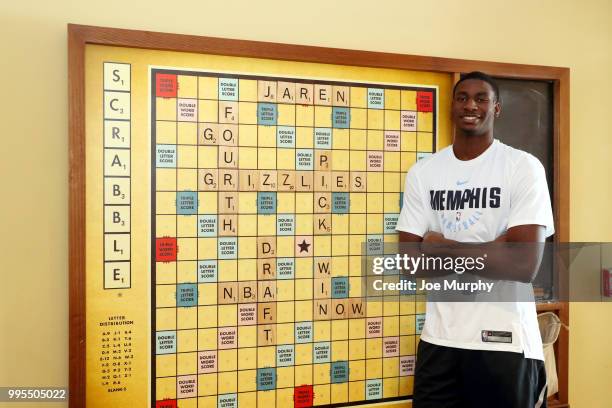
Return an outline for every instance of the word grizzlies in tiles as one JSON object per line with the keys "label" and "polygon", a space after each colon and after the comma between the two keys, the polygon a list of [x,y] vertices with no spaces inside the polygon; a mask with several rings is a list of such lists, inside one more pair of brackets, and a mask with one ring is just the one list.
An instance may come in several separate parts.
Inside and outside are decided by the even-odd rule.
{"label": "word grizzlies in tiles", "polygon": [[435,88],[406,87],[153,69],[152,74],[152,254],[152,328],[152,399],[156,407],[297,407],[349,405],[406,398],[412,394],[415,348],[423,321],[412,293],[366,299],[362,290],[362,243],[377,245],[398,240],[394,229],[400,211],[405,173],[416,160],[431,153],[435,144]]}

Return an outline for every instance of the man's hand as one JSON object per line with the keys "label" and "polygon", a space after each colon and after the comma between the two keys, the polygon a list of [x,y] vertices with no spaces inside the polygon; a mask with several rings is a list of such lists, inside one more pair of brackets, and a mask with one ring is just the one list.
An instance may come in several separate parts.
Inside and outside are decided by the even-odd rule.
{"label": "man's hand", "polygon": [[486,251],[488,256],[486,269],[474,273],[490,279],[510,280],[530,283],[534,278],[539,268],[542,258],[545,236],[545,227],[538,225],[521,225],[510,228],[491,242],[479,243],[463,243],[445,238],[441,233],[430,231],[424,234],[421,247],[422,252],[428,256],[451,257],[479,257]]}
{"label": "man's hand", "polygon": [[444,243],[449,241],[444,238],[443,234],[439,233],[440,232],[429,231],[424,235],[423,239],[423,243],[432,243],[439,244]]}

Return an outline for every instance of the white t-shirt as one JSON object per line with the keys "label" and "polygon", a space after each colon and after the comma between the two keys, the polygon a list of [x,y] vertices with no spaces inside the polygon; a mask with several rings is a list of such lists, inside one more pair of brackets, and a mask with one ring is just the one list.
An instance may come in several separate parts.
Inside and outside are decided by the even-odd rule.
{"label": "white t-shirt", "polygon": [[[493,144],[477,158],[465,162],[457,159],[451,146],[417,162],[408,172],[406,179],[402,207],[396,229],[421,236],[430,231],[441,232],[445,238],[463,242],[489,242],[494,240],[509,228],[518,225],[535,224],[545,226],[547,237],[554,233],[554,223],[544,168],[540,162],[532,155],[494,140]],[[426,318],[421,337],[425,341],[438,345],[467,349],[505,351],[524,353],[526,358],[543,360],[542,345],[534,302],[427,302]],[[533,293],[530,284],[515,282],[503,282],[520,290],[526,289],[520,285],[528,285],[529,293]],[[487,338],[486,333],[495,335],[501,333],[499,338]]]}

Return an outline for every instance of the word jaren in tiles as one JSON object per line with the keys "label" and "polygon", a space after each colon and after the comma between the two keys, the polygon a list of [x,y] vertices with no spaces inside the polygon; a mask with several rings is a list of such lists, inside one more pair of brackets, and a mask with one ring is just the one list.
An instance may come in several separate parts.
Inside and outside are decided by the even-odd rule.
{"label": "word jaren in tiles", "polygon": [[406,398],[412,394],[416,344],[423,322],[412,293],[371,299],[362,290],[362,244],[397,242],[395,227],[401,205],[405,173],[415,161],[432,153],[435,143],[436,88],[382,85],[153,69],[151,89],[153,246],[152,281],[153,374],[152,395],[156,407],[299,407],[349,405]]}

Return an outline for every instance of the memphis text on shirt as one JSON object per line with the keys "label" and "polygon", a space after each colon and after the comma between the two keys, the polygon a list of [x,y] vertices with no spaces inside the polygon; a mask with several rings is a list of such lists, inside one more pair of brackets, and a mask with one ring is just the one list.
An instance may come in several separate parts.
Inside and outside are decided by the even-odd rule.
{"label": "memphis text on shirt", "polygon": [[499,208],[501,200],[501,187],[475,187],[475,188],[459,190],[429,190],[431,209],[438,211],[449,210],[462,210],[466,208]]}

